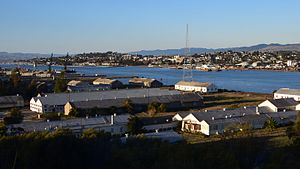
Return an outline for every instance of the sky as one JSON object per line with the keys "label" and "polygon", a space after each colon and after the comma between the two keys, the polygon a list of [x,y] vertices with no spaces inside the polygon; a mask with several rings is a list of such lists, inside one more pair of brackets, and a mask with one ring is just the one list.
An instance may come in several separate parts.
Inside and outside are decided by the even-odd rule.
{"label": "sky", "polygon": [[140,50],[167,49],[181,48],[185,47],[186,24],[189,24],[189,46],[212,48],[247,46],[264,43],[280,43],[284,44],[300,42],[300,0],[294,0],[0,0],[0,51],[13,52],[58,53],[106,52],[107,51],[128,52]]}

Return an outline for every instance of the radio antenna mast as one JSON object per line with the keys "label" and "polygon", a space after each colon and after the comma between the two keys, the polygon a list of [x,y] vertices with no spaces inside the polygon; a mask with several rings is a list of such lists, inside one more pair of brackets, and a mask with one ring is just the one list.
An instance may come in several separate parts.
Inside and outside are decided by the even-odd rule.
{"label": "radio antenna mast", "polygon": [[186,46],[184,52],[184,56],[183,73],[183,81],[193,81],[192,66],[189,67],[187,61],[189,57],[190,52],[189,43],[189,28],[187,23],[186,28],[186,44],[185,44]]}

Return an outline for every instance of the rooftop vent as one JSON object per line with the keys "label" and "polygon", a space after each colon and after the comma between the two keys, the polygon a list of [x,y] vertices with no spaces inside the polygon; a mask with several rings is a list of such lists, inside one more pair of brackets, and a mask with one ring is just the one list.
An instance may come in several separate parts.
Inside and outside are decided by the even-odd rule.
{"label": "rooftop vent", "polygon": [[213,118],[212,116],[212,120],[215,120],[214,116]]}

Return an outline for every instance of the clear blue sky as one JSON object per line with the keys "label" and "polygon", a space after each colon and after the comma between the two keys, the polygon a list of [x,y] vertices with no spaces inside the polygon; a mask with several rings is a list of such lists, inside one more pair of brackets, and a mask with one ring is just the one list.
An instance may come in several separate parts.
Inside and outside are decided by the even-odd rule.
{"label": "clear blue sky", "polygon": [[157,49],[180,48],[185,46],[185,28],[187,23],[189,24],[190,46],[195,47],[206,47],[211,48],[241,46],[262,43],[300,43],[300,0],[294,0],[0,0],[0,51],[17,52],[64,53],[68,52],[72,53],[102,51],[111,50],[121,52],[135,51],[142,49]]}

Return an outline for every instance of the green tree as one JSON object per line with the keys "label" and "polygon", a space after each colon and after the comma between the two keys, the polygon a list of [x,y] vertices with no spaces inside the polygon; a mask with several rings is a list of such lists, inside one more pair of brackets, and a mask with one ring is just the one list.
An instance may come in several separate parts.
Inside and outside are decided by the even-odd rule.
{"label": "green tree", "polygon": [[132,117],[129,119],[127,132],[131,134],[137,134],[142,132],[143,125],[142,121],[137,117],[136,116]]}
{"label": "green tree", "polygon": [[128,113],[132,114],[133,112],[133,105],[132,100],[128,99],[126,99],[123,104],[123,106],[126,110]]}
{"label": "green tree", "polygon": [[4,122],[6,125],[9,124],[14,124],[21,123],[23,119],[23,117],[20,110],[16,108],[12,108],[4,118]]}
{"label": "green tree", "polygon": [[160,104],[158,108],[158,112],[161,113],[162,113],[166,112],[166,108],[167,109],[165,104]]}
{"label": "green tree", "polygon": [[4,123],[0,122],[0,137],[6,135],[7,128],[6,127]]}
{"label": "green tree", "polygon": [[293,131],[295,135],[299,136],[300,134],[300,112],[298,112],[298,115],[296,120],[293,126]]}
{"label": "green tree", "polygon": [[19,69],[15,68],[17,69],[12,70],[10,77],[10,80],[13,85],[14,88],[18,88],[21,82],[21,77]]}
{"label": "green tree", "polygon": [[29,98],[30,98],[37,95],[37,85],[36,80],[33,79],[27,87],[26,90],[26,97]]}
{"label": "green tree", "polygon": [[275,120],[271,118],[272,119],[269,119],[265,122],[264,127],[268,129],[272,130],[276,129],[277,125],[276,121]]}
{"label": "green tree", "polygon": [[150,103],[147,108],[147,111],[149,115],[154,116],[157,112],[158,114],[158,107],[159,107],[158,103],[152,102],[154,103]]}
{"label": "green tree", "polygon": [[83,131],[81,138],[92,139],[97,138],[98,133],[95,129],[91,128],[88,129]]}
{"label": "green tree", "polygon": [[64,72],[61,72],[60,76],[56,79],[54,88],[54,92],[56,93],[60,93],[65,92],[67,88],[67,84],[65,80],[65,77]]}
{"label": "green tree", "polygon": [[80,116],[79,112],[76,108],[72,108],[70,112],[69,111],[69,116],[75,117],[79,117]]}

